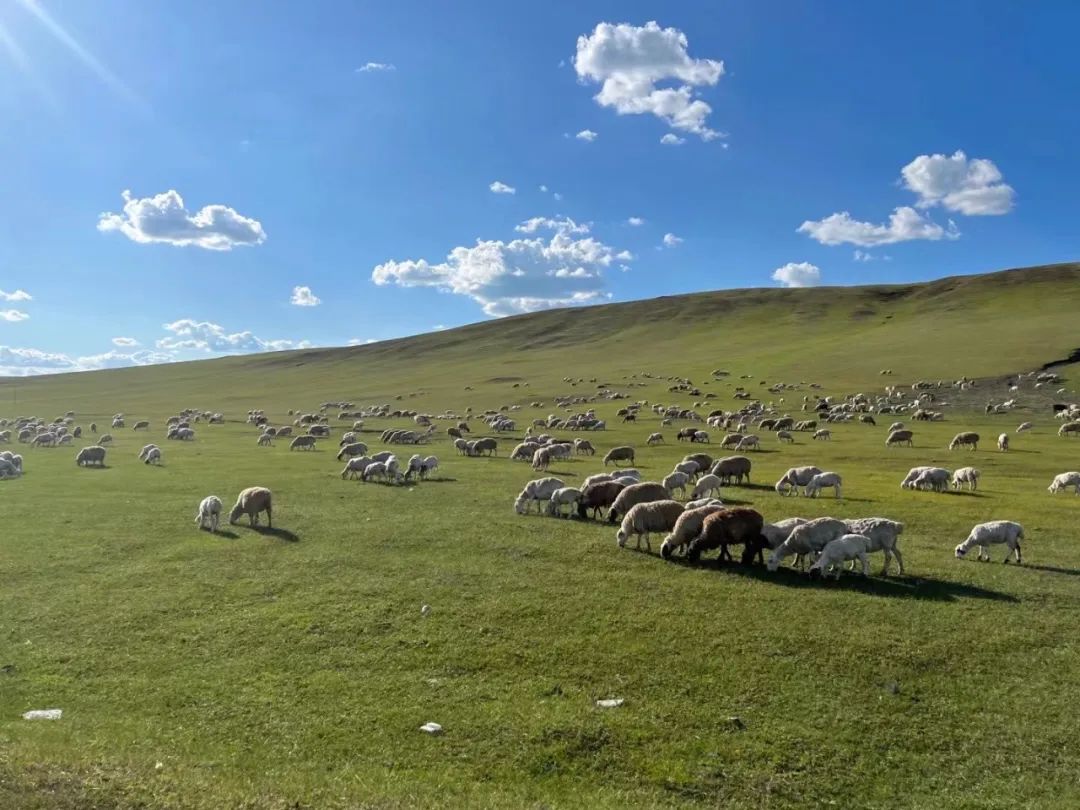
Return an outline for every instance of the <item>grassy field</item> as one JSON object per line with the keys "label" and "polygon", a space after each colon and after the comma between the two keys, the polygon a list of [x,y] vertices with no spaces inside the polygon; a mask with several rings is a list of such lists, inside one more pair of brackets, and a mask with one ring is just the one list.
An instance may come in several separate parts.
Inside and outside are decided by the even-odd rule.
{"label": "grassy field", "polygon": [[[984,416],[980,405],[1009,397],[1003,376],[1067,357],[1079,346],[1080,267],[1069,265],[898,288],[730,292],[525,316],[390,343],[0,382],[0,416],[77,414],[77,424],[104,423],[116,411],[153,423],[149,434],[117,429],[106,470],[78,469],[71,450],[22,447],[27,475],[0,483],[0,808],[628,807],[633,806],[1004,808],[1080,806],[1080,707],[1070,698],[1080,670],[1080,553],[1077,526],[1080,498],[1045,491],[1052,475],[1080,467],[1080,441],[1058,439],[1049,406],[1056,395],[1024,386],[1012,415]],[[532,470],[505,457],[521,429],[495,458],[460,458],[442,434],[429,450],[443,462],[434,480],[403,488],[340,480],[334,455],[343,424],[313,454],[258,447],[245,411],[263,407],[276,425],[329,399],[434,412],[519,405],[518,426],[555,411],[554,394],[593,394],[601,383],[648,402],[693,404],[642,373],[688,376],[716,396],[705,409],[737,407],[736,384],[770,400],[759,381],[805,383],[781,408],[796,414],[812,381],[834,396],[927,378],[985,377],[973,396],[945,389],[947,422],[915,425],[915,448],[884,449],[885,425],[835,425],[833,441],[780,445],[769,435],[754,458],[753,486],[725,489],[725,502],[751,505],[771,521],[794,515],[886,516],[902,521],[906,575],[816,583],[793,571],[663,562],[654,554],[617,549],[610,525],[513,514],[510,503]],[[231,526],[216,536],[195,530],[194,508],[210,492],[227,501],[251,484],[275,491],[274,532]],[[952,553],[974,522],[1016,519],[1028,530],[1024,566],[957,560]],[[607,401],[594,404],[611,429],[587,436],[601,449],[634,443],[642,473],[658,480],[691,448],[676,443],[645,449],[659,418],[619,426]],[[918,464],[977,465],[984,475],[978,493],[901,492],[902,475]],[[782,499],[770,486],[787,467],[807,462],[845,477],[844,499]],[[184,407],[225,411],[227,425],[198,425],[195,443],[163,442],[165,417]],[[558,463],[551,472],[573,485],[602,468],[598,458]],[[974,454],[945,449],[952,434],[970,428],[986,439]],[[1033,420],[1006,455],[992,449],[993,436]],[[135,455],[148,440],[162,445],[165,464],[146,468]],[[377,450],[379,432],[406,420],[369,420],[363,438]],[[62,707],[58,722],[24,722],[22,711]],[[1060,367],[1074,401],[1076,366]],[[444,725],[438,738],[417,730],[428,720]],[[726,381],[707,381],[714,367],[732,371]],[[597,708],[600,698],[622,698],[619,709]]]}

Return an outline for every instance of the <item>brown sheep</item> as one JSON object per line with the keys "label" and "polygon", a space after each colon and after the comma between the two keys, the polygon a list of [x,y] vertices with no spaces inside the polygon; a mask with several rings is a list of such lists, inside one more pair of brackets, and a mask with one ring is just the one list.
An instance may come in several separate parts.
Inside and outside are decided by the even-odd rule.
{"label": "brown sheep", "polygon": [[741,560],[743,564],[750,564],[756,556],[763,563],[763,549],[769,544],[762,533],[764,522],[762,515],[753,509],[746,508],[723,509],[706,517],[701,532],[688,546],[687,559],[691,562],[696,562],[700,559],[702,552],[720,548],[720,560],[731,560],[728,545],[745,545]]}
{"label": "brown sheep", "polygon": [[593,510],[592,518],[599,517],[601,509],[610,508],[622,490],[626,488],[626,484],[616,481],[606,481],[585,487],[578,502],[578,516],[582,519],[588,519],[588,510]]}

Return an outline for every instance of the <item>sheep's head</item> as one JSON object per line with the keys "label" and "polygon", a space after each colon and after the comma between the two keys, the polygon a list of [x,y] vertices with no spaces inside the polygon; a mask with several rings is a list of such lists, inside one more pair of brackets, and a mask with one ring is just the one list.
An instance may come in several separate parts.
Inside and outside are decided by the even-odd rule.
{"label": "sheep's head", "polygon": [[963,559],[969,549],[964,544],[960,544],[956,546],[954,552],[957,559]]}
{"label": "sheep's head", "polygon": [[524,492],[522,492],[517,498],[514,503],[514,509],[517,514],[526,514],[528,501]]}
{"label": "sheep's head", "polygon": [[781,557],[779,551],[775,550],[770,554],[767,564],[767,570],[774,573],[780,567]]}
{"label": "sheep's head", "polygon": [[616,535],[617,543],[620,548],[625,547],[627,539],[627,533],[625,529],[620,528]]}
{"label": "sheep's head", "polygon": [[234,506],[230,512],[229,516],[229,520],[230,524],[234,524],[237,522],[243,511],[241,506],[239,503]]}

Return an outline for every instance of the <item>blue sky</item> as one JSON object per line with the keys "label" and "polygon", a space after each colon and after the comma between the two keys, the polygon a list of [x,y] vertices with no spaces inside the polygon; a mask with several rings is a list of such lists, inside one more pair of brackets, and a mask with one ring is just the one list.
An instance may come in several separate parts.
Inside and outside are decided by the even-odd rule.
{"label": "blue sky", "polygon": [[378,340],[541,308],[734,287],[892,282],[1076,259],[1080,72],[1072,60],[1080,6],[1064,2],[854,3],[497,3],[219,2],[167,3],[4,0],[0,3],[0,145],[5,193],[0,196],[0,375],[75,370],[283,348]]}

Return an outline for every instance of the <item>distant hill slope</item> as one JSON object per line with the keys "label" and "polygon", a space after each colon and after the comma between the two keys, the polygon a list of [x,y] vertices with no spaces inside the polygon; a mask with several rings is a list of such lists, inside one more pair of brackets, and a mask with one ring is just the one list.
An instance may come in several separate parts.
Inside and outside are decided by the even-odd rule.
{"label": "distant hill slope", "polygon": [[1080,263],[1067,263],[901,285],[833,288],[729,290],[535,313],[364,346],[294,351],[165,365],[0,381],[0,414],[32,412],[64,402],[83,409],[213,407],[220,408],[257,407],[267,399],[295,398],[297,407],[309,407],[314,400],[344,398],[360,402],[387,401],[397,395],[419,392],[412,407],[435,408],[492,404],[465,393],[465,386],[507,388],[508,377],[532,382],[531,388],[514,392],[518,401],[566,390],[563,376],[611,379],[643,371],[704,377],[716,366],[770,380],[827,382],[831,387],[881,385],[880,369],[891,368],[898,383],[910,379],[995,376],[1067,359],[1080,347]]}

